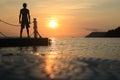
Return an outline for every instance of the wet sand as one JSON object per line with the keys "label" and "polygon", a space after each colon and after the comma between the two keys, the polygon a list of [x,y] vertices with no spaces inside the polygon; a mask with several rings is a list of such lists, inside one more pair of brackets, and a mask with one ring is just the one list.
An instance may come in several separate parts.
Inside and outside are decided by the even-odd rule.
{"label": "wet sand", "polygon": [[86,58],[74,56],[66,55],[48,54],[47,55],[45,54],[35,53],[37,54],[25,54],[19,53],[15,54],[11,53],[2,54],[1,52],[0,57],[0,80],[120,80],[120,61],[114,60],[105,59],[91,58]]}

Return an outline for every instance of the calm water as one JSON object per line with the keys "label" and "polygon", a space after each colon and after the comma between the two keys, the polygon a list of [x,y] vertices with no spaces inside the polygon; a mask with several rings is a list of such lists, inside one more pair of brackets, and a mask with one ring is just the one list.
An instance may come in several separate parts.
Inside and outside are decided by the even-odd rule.
{"label": "calm water", "polygon": [[30,53],[37,54],[35,53],[40,54],[49,54],[66,55],[70,55],[74,56],[85,57],[90,58],[88,57],[96,58],[111,59],[120,60],[120,38],[51,38],[52,40],[52,45],[48,47],[39,47],[41,46],[35,47],[16,47],[10,48],[12,47],[8,48],[0,48],[0,52],[3,53],[25,53],[32,54]]}
{"label": "calm water", "polygon": [[113,39],[109,38],[65,38],[61,39],[53,39],[53,43],[54,43],[51,48],[53,48],[53,52],[54,51],[58,54],[63,54],[79,56],[84,57],[93,57],[100,58],[115,59],[120,60],[120,38],[111,38]]}
{"label": "calm water", "polygon": [[120,38],[51,38],[52,40],[52,45],[48,46],[27,47],[16,47],[0,48],[0,80],[52,80],[50,79],[55,80],[120,80]]}

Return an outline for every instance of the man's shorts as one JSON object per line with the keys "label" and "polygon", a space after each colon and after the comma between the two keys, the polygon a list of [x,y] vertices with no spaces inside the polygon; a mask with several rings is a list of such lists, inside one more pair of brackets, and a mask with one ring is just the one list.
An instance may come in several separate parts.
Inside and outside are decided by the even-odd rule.
{"label": "man's shorts", "polygon": [[29,28],[30,26],[28,22],[24,23],[26,22],[24,22],[21,23],[21,28],[26,28],[24,27]]}

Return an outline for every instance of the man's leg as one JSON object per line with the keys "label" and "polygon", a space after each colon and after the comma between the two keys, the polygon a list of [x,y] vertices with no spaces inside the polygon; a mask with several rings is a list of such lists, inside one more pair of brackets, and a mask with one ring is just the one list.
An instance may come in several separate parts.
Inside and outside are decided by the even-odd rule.
{"label": "man's leg", "polygon": [[21,26],[20,34],[20,38],[22,38],[22,36],[23,28]]}
{"label": "man's leg", "polygon": [[29,28],[26,27],[28,38],[30,38],[29,32]]}

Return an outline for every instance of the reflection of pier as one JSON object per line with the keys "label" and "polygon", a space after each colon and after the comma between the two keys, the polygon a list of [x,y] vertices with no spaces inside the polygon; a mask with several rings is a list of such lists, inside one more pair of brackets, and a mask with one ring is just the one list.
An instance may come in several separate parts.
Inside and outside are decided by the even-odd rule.
{"label": "reflection of pier", "polygon": [[37,38],[39,39],[31,38],[0,38],[0,47],[7,47],[20,46],[48,46],[49,44],[49,39],[47,38]]}

